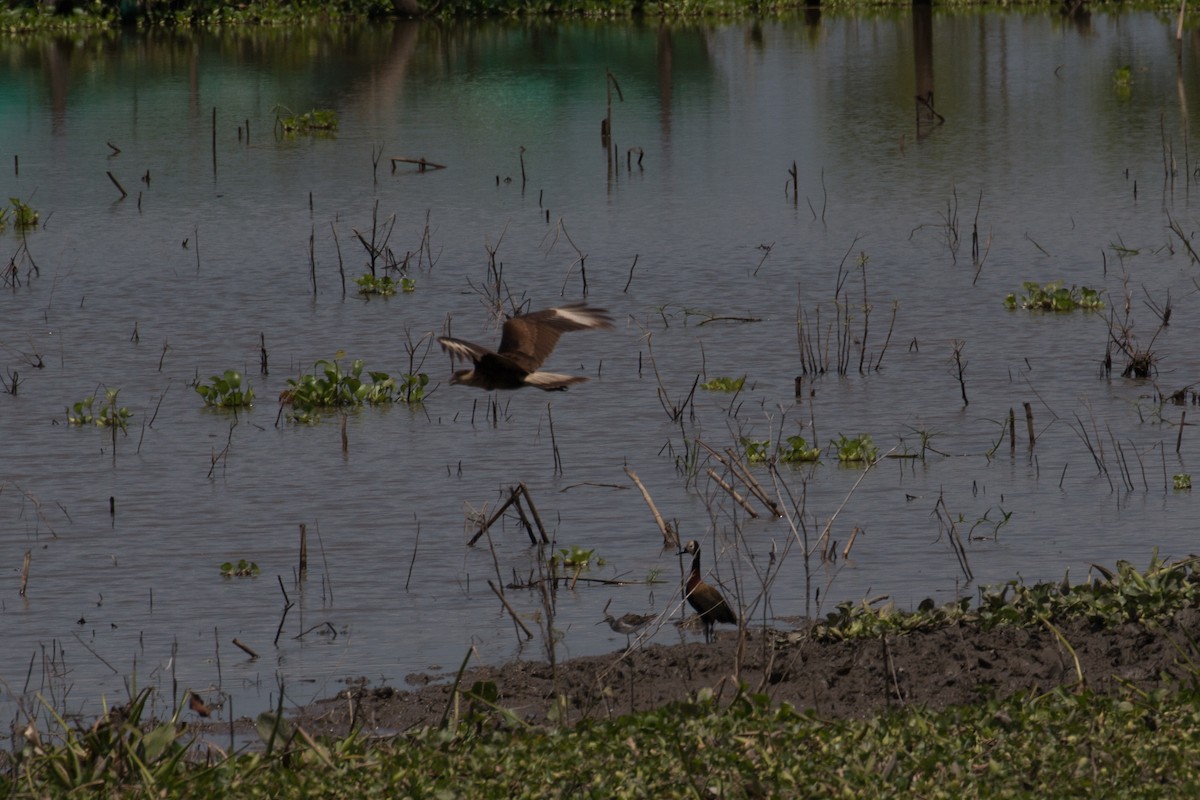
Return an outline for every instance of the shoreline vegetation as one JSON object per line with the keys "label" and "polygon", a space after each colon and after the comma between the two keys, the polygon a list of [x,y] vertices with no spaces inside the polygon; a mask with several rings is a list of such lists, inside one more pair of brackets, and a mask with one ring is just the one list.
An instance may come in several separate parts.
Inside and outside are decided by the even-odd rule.
{"label": "shoreline vegetation", "polygon": [[[786,632],[760,626],[720,636],[716,642],[641,646],[601,657],[488,671],[459,669],[451,684],[410,691],[380,687],[368,692],[354,689],[295,714],[265,713],[243,731],[257,730],[257,746],[236,746],[230,725],[184,724],[209,710],[200,696],[187,692],[170,720],[150,719],[147,689],[91,724],[71,725],[46,707],[13,724],[12,751],[0,755],[0,791],[6,797],[43,797],[85,793],[90,797],[453,797],[994,797],[1195,796],[1200,783],[1194,764],[1200,755],[1200,558],[1166,562],[1154,555],[1145,571],[1123,561],[1111,569],[1096,565],[1085,583],[1008,584],[981,591],[978,598],[904,612],[872,602],[844,604],[807,628]],[[653,681],[679,689],[676,700],[623,712],[620,697]],[[377,716],[386,704],[419,695],[417,716]],[[786,700],[788,685],[802,686],[820,707]],[[329,735],[337,707],[348,727]],[[840,690],[856,702],[838,707],[830,698]],[[580,680],[607,675],[605,687]],[[592,673],[574,669],[576,662],[592,662]],[[511,684],[527,677],[524,696]],[[653,663],[653,674],[633,667]]]}
{"label": "shoreline vegetation", "polygon": [[[1018,3],[1007,0],[799,0],[295,0],[250,0],[241,3],[218,0],[0,0],[0,33],[16,34],[38,31],[99,30],[125,28],[307,25],[316,23],[418,19],[442,20],[496,18],[575,18],[605,20],[659,19],[663,20],[785,18],[824,9],[902,8],[920,2],[946,7],[1060,7],[1072,13],[1083,5],[1082,0],[1026,0]],[[1176,7],[1163,3],[1151,3],[1152,8],[1165,11]],[[1093,0],[1093,5],[1121,5],[1102,0]]]}

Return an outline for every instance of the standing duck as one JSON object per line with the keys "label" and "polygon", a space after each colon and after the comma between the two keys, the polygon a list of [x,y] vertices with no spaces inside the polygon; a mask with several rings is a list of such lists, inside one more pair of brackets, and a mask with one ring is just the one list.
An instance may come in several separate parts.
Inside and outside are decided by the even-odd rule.
{"label": "standing duck", "polygon": [[719,591],[701,579],[700,546],[696,540],[691,540],[679,554],[691,554],[693,557],[691,569],[686,582],[686,599],[699,615],[704,627],[706,643],[711,641],[714,624],[718,622],[738,625],[738,618]]}

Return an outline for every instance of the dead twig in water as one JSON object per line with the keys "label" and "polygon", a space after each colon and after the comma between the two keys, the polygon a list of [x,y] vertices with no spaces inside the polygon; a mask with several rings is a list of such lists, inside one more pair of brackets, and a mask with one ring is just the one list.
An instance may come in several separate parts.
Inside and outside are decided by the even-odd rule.
{"label": "dead twig in water", "polygon": [[643,498],[650,509],[663,537],[665,546],[677,549],[680,545],[678,533],[667,524],[656,507],[648,491],[635,472],[625,466],[624,471],[641,491]]}

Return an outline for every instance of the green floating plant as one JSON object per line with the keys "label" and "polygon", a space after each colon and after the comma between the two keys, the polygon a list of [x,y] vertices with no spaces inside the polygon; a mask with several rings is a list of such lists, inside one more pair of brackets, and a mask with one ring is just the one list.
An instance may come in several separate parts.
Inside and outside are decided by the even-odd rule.
{"label": "green floating plant", "polygon": [[377,295],[383,297],[389,297],[395,294],[399,283],[389,276],[377,277],[371,274],[365,274],[354,280],[361,295]]}
{"label": "green floating plant", "polygon": [[821,448],[809,447],[807,441],[801,436],[795,435],[787,438],[787,448],[781,447],[779,453],[780,462],[789,463],[812,463],[820,461]]}
{"label": "green floating plant", "polygon": [[1018,308],[1059,312],[1067,312],[1078,309],[1095,311],[1106,307],[1101,297],[1102,290],[1094,290],[1085,286],[1066,288],[1061,281],[1052,282],[1044,285],[1034,281],[1022,283],[1025,294],[1019,297],[1015,294],[1006,295],[1004,306],[1012,311]]}
{"label": "green floating plant", "polygon": [[1186,473],[1182,473],[1173,475],[1173,485],[1175,490],[1190,490],[1192,487],[1192,482],[1190,474]]}
{"label": "green floating plant", "polygon": [[232,562],[226,562],[220,565],[221,576],[227,578],[240,577],[257,577],[261,572],[260,567],[254,562],[249,562],[244,559],[239,559],[236,563]]}
{"label": "green floating plant", "polygon": [[869,435],[863,434],[856,437],[849,437],[839,434],[839,438],[831,443],[838,453],[838,460],[842,463],[873,463],[878,457],[878,449],[873,443]]}
{"label": "green floating plant", "polygon": [[[14,225],[17,229],[28,229],[36,226],[40,217],[39,212],[34,209],[27,203],[16,197],[10,197],[11,211],[11,218]],[[4,223],[9,213],[10,209],[5,209],[3,214],[0,214],[0,226]]]}
{"label": "green floating plant", "polygon": [[80,426],[92,424],[103,427],[116,427],[124,431],[133,413],[127,408],[118,406],[116,401],[120,389],[105,389],[105,399],[98,411],[94,408],[96,400],[95,395],[90,395],[66,409],[67,420],[69,424]]}
{"label": "green floating plant", "polygon": [[[822,449],[811,447],[803,436],[795,435],[786,438],[786,445],[778,447],[774,456],[783,463],[812,463],[819,462]],[[746,460],[750,463],[765,463],[772,457],[769,440],[755,440],[744,437],[740,440],[743,447]]]}
{"label": "green floating plant", "polygon": [[711,391],[732,392],[740,392],[743,388],[746,378],[747,377],[743,376],[739,378],[717,377],[712,379],[700,385],[700,388]]}
{"label": "green floating plant", "polygon": [[293,407],[288,416],[292,422],[313,423],[319,421],[319,411],[343,408],[349,408],[397,402],[413,404],[421,402],[429,379],[426,374],[405,374],[398,391],[397,381],[384,372],[370,371],[364,380],[364,360],[358,359],[351,362],[348,369],[344,369],[340,361],[344,354],[341,350],[335,359],[316,361],[313,373],[287,380],[287,387],[281,394],[281,401]]}
{"label": "green floating plant", "polygon": [[275,110],[276,116],[276,124],[285,135],[306,134],[311,132],[330,133],[336,131],[338,124],[337,113],[329,109],[314,109],[303,114],[294,114],[282,106],[277,106]]}
{"label": "green floating plant", "polygon": [[221,408],[242,408],[252,406],[255,395],[253,388],[248,385],[242,389],[242,375],[236,371],[231,369],[225,371],[222,376],[215,375],[211,377],[209,384],[199,384],[194,388],[201,396],[207,406]]}

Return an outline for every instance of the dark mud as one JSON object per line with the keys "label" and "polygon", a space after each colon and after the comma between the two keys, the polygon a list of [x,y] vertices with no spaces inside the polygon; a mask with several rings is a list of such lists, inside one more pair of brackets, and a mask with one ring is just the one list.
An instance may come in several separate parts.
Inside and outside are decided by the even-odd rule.
{"label": "dark mud", "polygon": [[[566,717],[573,722],[617,716],[694,698],[706,688],[727,703],[742,687],[781,703],[833,717],[865,717],[906,705],[937,708],[1080,684],[1096,692],[1111,692],[1125,685],[1146,690],[1194,683],[1200,658],[1194,639],[1200,631],[1200,609],[1186,609],[1165,622],[1101,628],[1081,618],[1028,628],[1004,627],[985,630],[969,623],[882,638],[823,643],[801,632],[755,630],[748,639],[726,630],[712,643],[652,644],[604,656],[573,659],[556,665],[526,661],[469,669],[458,686],[465,692],[477,681],[493,683],[500,694],[495,704],[532,724],[550,724],[556,697],[567,697]],[[340,735],[357,726],[365,733],[395,733],[440,723],[449,708],[454,710],[453,675],[409,675],[409,688],[357,686],[299,711],[293,718],[312,734]],[[459,696],[458,713],[467,713],[470,697]]]}

